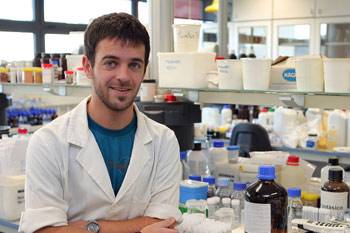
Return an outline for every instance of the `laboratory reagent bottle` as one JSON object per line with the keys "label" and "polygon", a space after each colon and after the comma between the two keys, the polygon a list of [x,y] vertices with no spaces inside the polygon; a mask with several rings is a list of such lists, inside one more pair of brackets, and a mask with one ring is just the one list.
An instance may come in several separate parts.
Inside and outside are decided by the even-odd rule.
{"label": "laboratory reagent bottle", "polygon": [[292,232],[292,220],[295,219],[301,219],[302,217],[303,204],[301,200],[301,189],[299,188],[288,188],[288,232]]}
{"label": "laboratory reagent bottle", "polygon": [[210,173],[208,165],[208,161],[206,156],[204,152],[201,147],[201,142],[195,142],[194,145],[193,149],[190,151],[189,151],[187,159],[190,170],[190,175],[196,175],[205,176],[210,175]]}
{"label": "laboratory reagent bottle", "polygon": [[231,196],[231,189],[229,187],[229,178],[223,177],[219,177],[216,182],[217,186],[216,194],[214,194],[220,198],[221,201],[224,198],[230,198]]}
{"label": "laboratory reagent bottle", "polygon": [[328,181],[328,173],[329,169],[333,168],[337,168],[338,169],[343,170],[343,176],[345,173],[344,169],[340,166],[339,165],[339,159],[334,157],[328,159],[328,164],[324,167],[321,170],[321,186]]}
{"label": "laboratory reagent bottle", "polygon": [[270,165],[263,165],[259,167],[258,177],[257,175],[258,180],[250,185],[247,189],[245,194],[244,215],[244,231],[248,233],[257,232],[287,233],[287,221],[288,220],[287,211],[288,199],[286,190],[280,185],[274,181],[276,177],[275,174],[275,167]]}
{"label": "laboratory reagent bottle", "polygon": [[233,193],[232,191],[231,199],[238,199],[240,202],[240,208],[243,209],[244,207],[244,199],[245,191],[247,187],[247,184],[244,182],[234,182],[233,187]]}
{"label": "laboratory reagent bottle", "polygon": [[344,220],[344,213],[348,206],[349,194],[349,188],[347,184],[343,182],[343,170],[336,168],[331,168],[329,170],[328,181],[321,188],[321,208],[330,209],[331,211],[331,219],[342,221]]}
{"label": "laboratory reagent bottle", "polygon": [[215,177],[213,176],[206,176],[204,177],[203,178],[203,182],[209,183],[208,184],[208,193],[207,197],[209,198],[215,196],[216,189],[215,184]]}

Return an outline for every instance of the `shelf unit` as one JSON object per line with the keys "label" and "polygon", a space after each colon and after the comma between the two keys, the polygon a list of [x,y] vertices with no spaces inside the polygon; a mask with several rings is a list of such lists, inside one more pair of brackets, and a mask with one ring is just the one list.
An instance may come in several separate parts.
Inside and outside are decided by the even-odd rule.
{"label": "shelf unit", "polygon": [[350,109],[350,93],[333,93],[315,92],[309,93],[293,91],[276,91],[272,90],[266,91],[231,90],[211,89],[205,88],[205,89],[162,88],[162,90],[169,89],[176,93],[180,93],[188,97],[191,101],[209,104],[233,104],[252,105],[275,106],[301,107],[306,108],[314,107],[312,108],[333,109],[337,108],[340,109]]}

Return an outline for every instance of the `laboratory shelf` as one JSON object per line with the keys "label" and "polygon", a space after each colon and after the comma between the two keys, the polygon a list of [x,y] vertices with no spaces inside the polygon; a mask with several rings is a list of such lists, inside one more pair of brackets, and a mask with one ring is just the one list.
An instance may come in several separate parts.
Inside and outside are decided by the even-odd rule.
{"label": "laboratory shelf", "polygon": [[350,153],[338,152],[333,151],[329,151],[313,150],[297,148],[281,147],[273,147],[273,150],[283,151],[300,156],[302,159],[310,161],[323,162],[328,162],[328,158],[331,157],[335,157],[339,158],[339,163],[344,164],[350,164]]}
{"label": "laboratory shelf", "polygon": [[350,109],[350,93],[336,93],[314,92],[281,91],[270,90],[266,91],[232,90],[225,90],[213,88],[196,89],[178,88],[160,88],[163,90],[171,90],[176,93],[181,93],[188,97],[190,100],[201,103],[216,104],[233,104],[252,105],[275,106],[303,107],[306,108],[315,107],[325,109]]}

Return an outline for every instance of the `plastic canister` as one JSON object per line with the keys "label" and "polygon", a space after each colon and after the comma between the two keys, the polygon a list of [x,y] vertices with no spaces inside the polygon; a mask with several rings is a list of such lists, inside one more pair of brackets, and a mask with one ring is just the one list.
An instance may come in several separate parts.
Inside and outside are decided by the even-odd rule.
{"label": "plastic canister", "polygon": [[198,52],[199,38],[201,24],[174,24],[173,26],[174,46],[174,52]]}
{"label": "plastic canister", "polygon": [[209,150],[209,157],[211,172],[213,174],[217,177],[218,176],[217,172],[218,173],[217,168],[219,164],[228,163],[228,153],[226,149],[224,147],[224,142],[220,140],[214,140],[213,143],[213,148],[212,146]]}
{"label": "plastic canister", "polygon": [[53,65],[51,64],[42,64],[42,75],[43,83],[45,84],[49,84],[53,82],[54,76],[54,72]]}
{"label": "plastic canister", "polygon": [[243,88],[246,90],[267,90],[269,89],[270,81],[271,59],[257,59],[245,58],[240,60],[242,60],[242,68]]}
{"label": "plastic canister", "polygon": [[241,90],[243,89],[242,72],[242,65],[240,60],[225,59],[223,60],[217,60],[217,65],[219,82],[218,85],[219,89],[224,89]]}
{"label": "plastic canister", "polygon": [[323,59],[324,71],[325,92],[345,93],[350,92],[350,59],[348,58],[325,58]]}
{"label": "plastic canister", "polygon": [[324,88],[323,89],[324,84],[323,69],[322,59],[319,57],[316,58],[312,57],[307,57],[303,58],[299,58],[295,60],[296,71],[296,75],[297,91],[308,92],[322,92]]}
{"label": "plastic canister", "polygon": [[294,155],[289,155],[288,158],[287,162],[287,166],[282,169],[281,174],[280,181],[281,185],[285,188],[297,187],[301,188],[302,187],[306,184],[306,176],[304,171],[302,167],[300,166],[299,161],[300,160],[298,156]]}
{"label": "plastic canister", "polygon": [[347,120],[346,115],[343,111],[336,109],[335,110],[330,112],[328,116],[328,143],[330,148],[337,147],[341,147],[346,146],[346,138]]}
{"label": "plastic canister", "polygon": [[152,79],[144,79],[141,84],[139,92],[140,100],[143,102],[149,101],[150,102],[154,101],[154,97],[156,94],[156,80]]}
{"label": "plastic canister", "polygon": [[238,158],[239,154],[240,146],[236,145],[231,145],[227,147],[228,155],[228,159],[229,163],[236,163],[238,162]]}
{"label": "plastic canister", "polygon": [[180,203],[185,204],[187,200],[193,199],[198,200],[202,200],[200,199],[206,200],[207,198],[207,196],[208,184],[204,182],[190,180],[180,181]]}

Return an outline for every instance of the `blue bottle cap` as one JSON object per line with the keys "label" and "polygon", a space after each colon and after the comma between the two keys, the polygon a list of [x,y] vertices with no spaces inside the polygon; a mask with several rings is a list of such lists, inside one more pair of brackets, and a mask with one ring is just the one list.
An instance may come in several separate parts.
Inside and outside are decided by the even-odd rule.
{"label": "blue bottle cap", "polygon": [[214,142],[213,140],[213,145],[215,148],[219,148],[224,147],[224,142],[220,140],[215,140]]}
{"label": "blue bottle cap", "polygon": [[235,151],[240,149],[240,146],[236,145],[231,145],[227,147],[227,150],[231,151]]}
{"label": "blue bottle cap", "polygon": [[238,191],[242,191],[246,189],[247,185],[245,182],[234,182],[233,187],[233,189]]}
{"label": "blue bottle cap", "polygon": [[231,107],[231,105],[227,104],[226,103],[223,107],[223,108],[230,109]]}
{"label": "blue bottle cap", "polygon": [[189,179],[192,180],[197,181],[201,181],[201,176],[197,175],[189,175]]}
{"label": "blue bottle cap", "polygon": [[210,185],[214,185],[215,183],[215,177],[213,176],[207,176],[203,177],[203,182],[205,182],[209,184]]}
{"label": "blue bottle cap", "polygon": [[219,177],[216,182],[217,186],[224,187],[228,187],[229,185],[229,178],[225,177]]}
{"label": "blue bottle cap", "polygon": [[186,160],[187,156],[187,151],[181,151],[180,154],[180,160]]}
{"label": "blue bottle cap", "polygon": [[291,197],[301,197],[301,189],[296,187],[294,188],[288,188],[288,196]]}
{"label": "blue bottle cap", "polygon": [[259,170],[257,178],[261,180],[274,180],[276,178],[275,173],[275,166],[271,165],[261,165],[263,166],[259,166]]}

